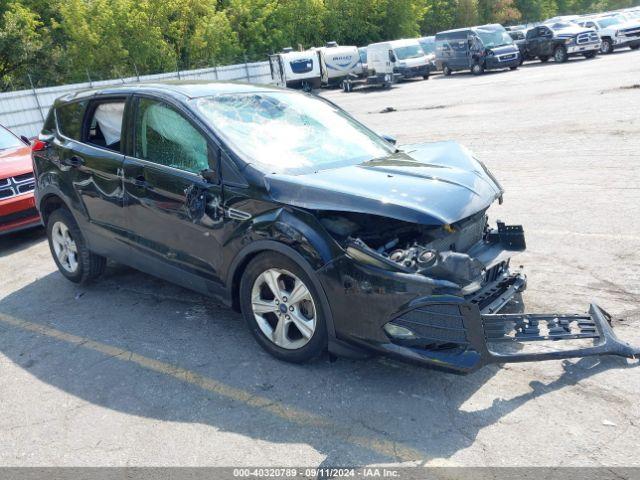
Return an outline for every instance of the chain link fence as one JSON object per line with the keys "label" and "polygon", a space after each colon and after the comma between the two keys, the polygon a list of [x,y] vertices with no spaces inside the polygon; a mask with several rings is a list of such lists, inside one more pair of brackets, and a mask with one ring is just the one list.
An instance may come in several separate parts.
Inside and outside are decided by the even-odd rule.
{"label": "chain link fence", "polygon": [[272,82],[269,62],[255,62],[191,70],[122,78],[31,89],[0,93],[0,124],[8,128],[18,135],[24,135],[30,138],[36,136],[40,131],[45,118],[53,102],[57,98],[79,90],[105,86],[109,86],[132,83],[167,80],[206,80],[237,81],[267,84]]}

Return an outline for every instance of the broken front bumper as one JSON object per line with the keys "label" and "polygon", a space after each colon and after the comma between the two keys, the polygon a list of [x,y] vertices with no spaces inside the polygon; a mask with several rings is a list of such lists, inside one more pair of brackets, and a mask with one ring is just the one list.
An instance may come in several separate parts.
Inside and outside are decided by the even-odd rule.
{"label": "broken front bumper", "polygon": [[[640,349],[618,339],[611,326],[611,317],[597,305],[591,304],[588,314],[482,314],[476,305],[461,304],[457,306],[430,303],[424,307],[413,310],[411,315],[405,314],[392,322],[415,332],[416,338],[380,345],[381,350],[390,355],[458,373],[468,373],[490,363],[506,363],[564,359],[600,355],[615,355],[628,358],[637,358],[640,354]],[[566,341],[593,342],[587,346],[568,346]],[[533,345],[537,346],[536,351],[530,351]]]}

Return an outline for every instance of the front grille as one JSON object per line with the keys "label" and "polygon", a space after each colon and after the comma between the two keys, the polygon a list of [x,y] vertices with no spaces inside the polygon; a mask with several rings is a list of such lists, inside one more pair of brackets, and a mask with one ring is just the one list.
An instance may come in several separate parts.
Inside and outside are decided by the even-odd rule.
{"label": "front grille", "polygon": [[586,32],[578,35],[576,40],[577,44],[581,44],[597,42],[599,39],[598,34],[595,32]]}
{"label": "front grille", "polygon": [[419,339],[418,341],[424,346],[435,344],[439,345],[444,344],[453,344],[464,345],[468,343],[463,318],[457,305],[449,304],[434,304],[420,307],[409,311],[394,319],[392,323],[410,329]]}
{"label": "front grille", "polygon": [[29,172],[29,173],[19,175],[3,179],[0,179],[0,199],[6,199],[32,192],[35,188],[35,181],[33,173]]}

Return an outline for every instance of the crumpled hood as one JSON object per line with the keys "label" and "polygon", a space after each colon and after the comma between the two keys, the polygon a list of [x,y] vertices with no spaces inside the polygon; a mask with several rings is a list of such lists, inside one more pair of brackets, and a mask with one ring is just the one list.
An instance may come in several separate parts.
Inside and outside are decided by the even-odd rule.
{"label": "crumpled hood", "polygon": [[402,151],[385,158],[358,165],[325,170],[314,173],[299,175],[270,174],[265,176],[265,186],[274,201],[298,207],[311,209],[355,212],[389,217],[404,221],[429,225],[440,225],[454,223],[486,208],[504,192],[498,183],[480,162],[476,160],[468,150],[454,142],[438,142],[401,146]]}

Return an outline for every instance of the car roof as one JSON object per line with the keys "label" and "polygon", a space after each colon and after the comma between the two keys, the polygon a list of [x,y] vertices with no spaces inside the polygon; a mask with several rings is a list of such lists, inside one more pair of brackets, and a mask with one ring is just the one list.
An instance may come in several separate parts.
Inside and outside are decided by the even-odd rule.
{"label": "car roof", "polygon": [[137,93],[148,93],[176,98],[181,100],[228,93],[244,93],[274,91],[283,91],[283,89],[274,86],[236,82],[223,82],[204,80],[170,80],[166,81],[157,81],[127,84],[82,90],[69,94],[57,100],[64,103],[93,96],[108,95],[123,95]]}

